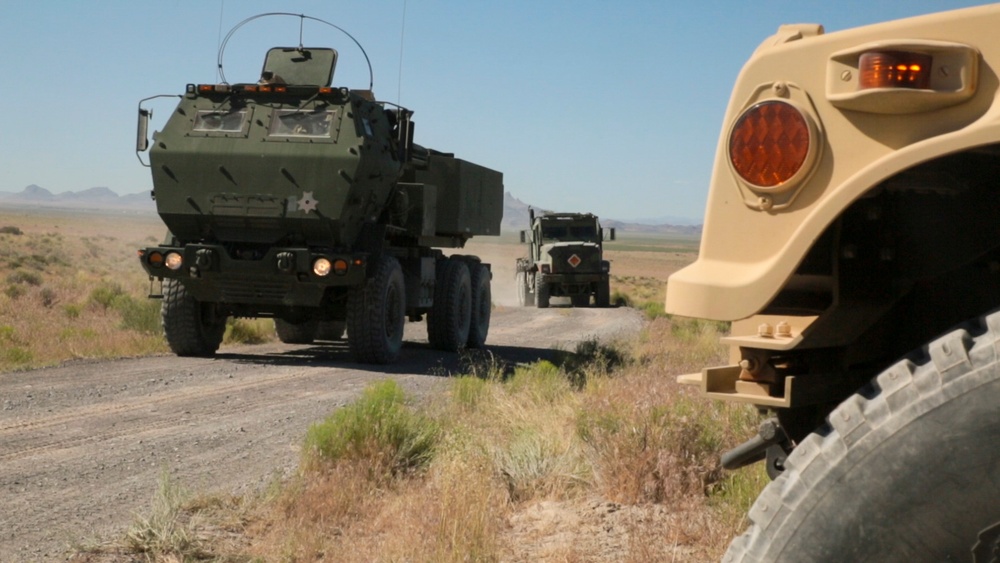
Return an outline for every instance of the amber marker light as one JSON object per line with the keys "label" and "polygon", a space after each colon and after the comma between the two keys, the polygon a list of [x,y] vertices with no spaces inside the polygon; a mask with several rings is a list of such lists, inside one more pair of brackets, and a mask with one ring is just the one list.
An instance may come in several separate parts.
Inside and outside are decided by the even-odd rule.
{"label": "amber marker light", "polygon": [[148,254],[147,258],[147,262],[153,267],[159,267],[163,266],[164,262],[163,254],[157,251],[153,251]]}
{"label": "amber marker light", "polygon": [[346,274],[349,266],[347,261],[343,259],[338,259],[333,262],[333,271],[336,275],[341,276]]}
{"label": "amber marker light", "polygon": [[928,89],[930,82],[930,73],[933,60],[931,56],[919,53],[900,51],[870,51],[859,55],[859,89],[888,88]]}
{"label": "amber marker light", "polygon": [[202,93],[210,93],[215,92],[222,93],[226,93],[230,91],[230,86],[227,84],[199,84],[198,87],[198,91]]}
{"label": "amber marker light", "polygon": [[764,188],[775,188],[792,180],[802,169],[808,158],[812,136],[808,121],[801,111],[787,102],[774,100],[758,103],[746,110],[737,120],[731,131],[728,144],[730,161],[736,173],[745,181],[754,186]]}

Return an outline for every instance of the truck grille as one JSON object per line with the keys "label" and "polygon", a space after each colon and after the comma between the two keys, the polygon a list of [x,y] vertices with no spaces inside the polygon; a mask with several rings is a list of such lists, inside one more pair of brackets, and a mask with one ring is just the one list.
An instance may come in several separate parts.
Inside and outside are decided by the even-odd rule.
{"label": "truck grille", "polygon": [[272,303],[281,304],[291,289],[291,280],[260,280],[248,279],[238,280],[228,279],[217,284],[223,301],[233,303]]}

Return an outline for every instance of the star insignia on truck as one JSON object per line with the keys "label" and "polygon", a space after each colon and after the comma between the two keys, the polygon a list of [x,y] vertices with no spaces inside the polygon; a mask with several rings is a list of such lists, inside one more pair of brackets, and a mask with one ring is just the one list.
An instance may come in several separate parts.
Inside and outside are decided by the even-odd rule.
{"label": "star insignia on truck", "polygon": [[582,260],[578,255],[574,254],[567,259],[568,263],[574,268],[578,267]]}
{"label": "star insignia on truck", "polygon": [[297,201],[299,211],[303,211],[307,213],[315,211],[319,203],[313,196],[313,192],[303,192],[303,197]]}

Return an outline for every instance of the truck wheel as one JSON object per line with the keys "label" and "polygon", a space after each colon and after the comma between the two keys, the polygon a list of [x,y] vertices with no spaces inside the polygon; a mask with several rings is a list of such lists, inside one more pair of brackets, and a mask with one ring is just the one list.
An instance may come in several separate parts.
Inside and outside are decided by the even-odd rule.
{"label": "truck wheel", "polygon": [[360,286],[351,288],[348,295],[347,314],[347,326],[349,347],[357,362],[375,364],[387,364],[396,360],[401,352],[405,312],[405,284],[402,269],[396,258],[389,256],[383,256],[377,265],[375,275]]}
{"label": "truck wheel", "polygon": [[471,288],[471,311],[470,326],[467,344],[468,348],[482,348],[485,344],[490,324],[492,304],[491,291],[491,273],[488,267],[481,264],[473,264],[471,268],[470,284]]}
{"label": "truck wheel", "polygon": [[330,341],[339,340],[343,338],[346,328],[346,321],[323,321],[318,323],[318,327],[316,333],[316,339],[321,340]]}
{"label": "truck wheel", "polygon": [[528,272],[518,272],[517,276],[518,288],[518,295],[520,306],[535,306],[535,296],[530,287],[529,283]]}
{"label": "truck wheel", "polygon": [[598,307],[605,308],[610,306],[610,286],[608,278],[598,282],[598,284],[595,299],[595,305]]}
{"label": "truck wheel", "polygon": [[515,283],[517,290],[518,304],[523,307],[527,305],[527,299],[529,294],[525,272],[517,272],[515,276]]}
{"label": "truck wheel", "polygon": [[164,283],[164,295],[161,307],[162,324],[167,342],[172,351],[179,356],[211,356],[217,351],[222,341],[226,326],[225,317],[219,318],[213,315],[210,305],[202,303],[193,298],[179,281],[174,279],[167,279]]}
{"label": "truck wheel", "polygon": [[993,561],[1000,548],[1000,410],[997,406],[1000,395],[1000,313],[994,313],[939,338],[887,370],[829,414],[826,424],[809,436],[788,456],[783,474],[767,486],[750,510],[751,528],[733,541],[724,561]]}
{"label": "truck wheel", "polygon": [[317,333],[319,323],[314,320],[310,320],[298,323],[294,323],[275,317],[274,322],[276,335],[282,343],[291,344],[310,344],[315,340]]}
{"label": "truck wheel", "polygon": [[454,352],[465,346],[469,338],[471,319],[471,281],[468,266],[463,262],[452,258],[439,262],[434,297],[434,303],[427,316],[428,339],[432,347],[441,350]]}
{"label": "truck wheel", "polygon": [[575,295],[571,297],[571,302],[574,307],[588,307],[590,304],[590,295],[589,294],[585,295]]}
{"label": "truck wheel", "polygon": [[548,285],[543,278],[536,278],[536,304],[537,308],[548,308],[550,303],[550,290]]}

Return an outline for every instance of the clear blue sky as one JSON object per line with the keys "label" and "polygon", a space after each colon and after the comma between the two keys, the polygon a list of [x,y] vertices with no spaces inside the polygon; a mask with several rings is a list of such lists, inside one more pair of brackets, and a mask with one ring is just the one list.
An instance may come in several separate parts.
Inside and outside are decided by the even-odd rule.
{"label": "clear blue sky", "polygon": [[[830,31],[886,20],[984,3],[961,0],[736,1],[458,0],[340,0],[285,2],[257,0],[0,0],[0,52],[4,53],[0,93],[4,116],[0,137],[0,191],[16,192],[33,183],[56,193],[105,186],[121,194],[149,191],[152,183],[134,153],[137,100],[153,95],[182,93],[185,84],[215,82],[219,38],[242,19],[264,12],[298,12],[334,23],[350,32],[365,48],[374,68],[376,96],[415,110],[416,142],[504,172],[506,189],[521,200],[549,210],[593,212],[614,219],[678,216],[701,220],[716,141],[731,86],[739,70],[758,43],[784,23],[820,22]],[[248,24],[229,42],[224,67],[229,82],[255,81],[267,47],[298,45],[298,18],[268,18]],[[354,44],[331,28],[306,22],[305,44],[336,47],[341,56],[334,84],[367,88],[367,71]],[[173,104],[155,106],[154,125],[160,125]]]}

